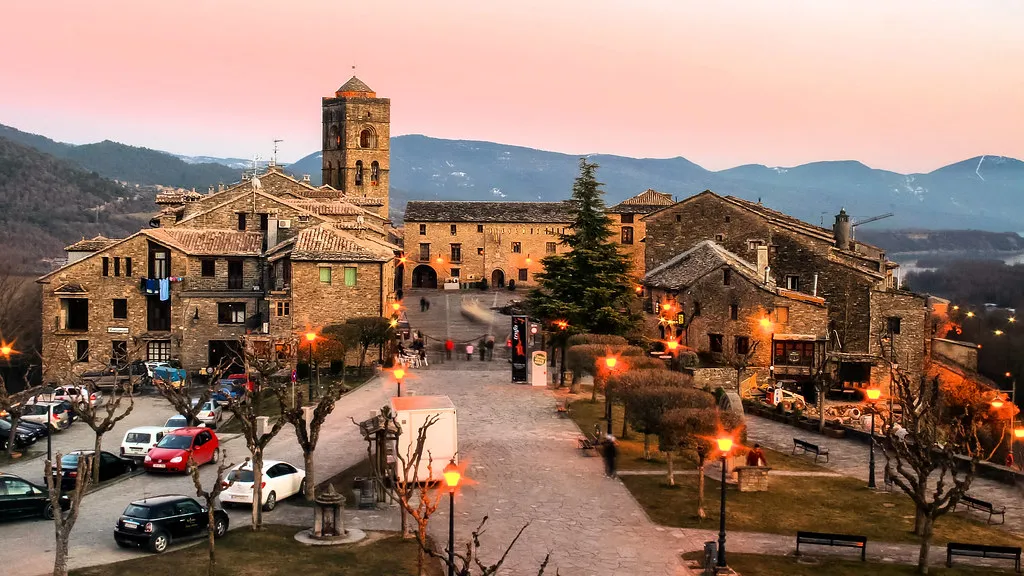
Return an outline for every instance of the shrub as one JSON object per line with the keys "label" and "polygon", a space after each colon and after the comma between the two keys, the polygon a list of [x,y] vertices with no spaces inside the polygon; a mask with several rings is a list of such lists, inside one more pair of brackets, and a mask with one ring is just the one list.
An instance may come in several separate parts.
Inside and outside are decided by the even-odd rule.
{"label": "shrub", "polygon": [[570,337],[568,341],[569,346],[588,344],[614,345],[623,346],[627,345],[627,339],[621,336],[600,334],[584,333],[582,334],[576,334]]}

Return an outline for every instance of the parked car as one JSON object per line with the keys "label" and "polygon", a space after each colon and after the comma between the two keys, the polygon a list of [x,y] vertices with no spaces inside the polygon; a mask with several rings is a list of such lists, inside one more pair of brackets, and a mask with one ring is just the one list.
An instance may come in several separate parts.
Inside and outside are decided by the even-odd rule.
{"label": "parked car", "polygon": [[[209,510],[194,499],[183,495],[163,495],[135,501],[128,505],[116,523],[114,534],[115,541],[120,548],[133,546],[144,547],[155,553],[162,553],[175,541],[203,537],[208,534],[209,522]],[[223,510],[214,509],[214,535],[218,538],[226,534],[229,526],[229,517]]]}
{"label": "parked car", "polygon": [[70,426],[70,413],[64,401],[42,402],[31,401],[23,405],[22,420],[50,426],[54,430],[63,430]]}
{"label": "parked car", "polygon": [[[223,417],[223,409],[217,402],[211,399],[205,402],[200,408],[197,417],[201,423],[205,424],[208,428],[216,428]],[[198,403],[198,399],[192,399],[192,406],[195,407]]]}
{"label": "parked car", "polygon": [[122,458],[130,458],[139,461],[143,460],[150,449],[156,446],[166,433],[165,427],[151,426],[144,426],[142,427],[136,427],[128,430],[120,446],[120,454]]}
{"label": "parked car", "polygon": [[234,385],[243,387],[250,392],[253,391],[254,386],[254,382],[251,377],[246,374],[231,374],[226,379],[231,381]]}
{"label": "parked car", "polygon": [[188,384],[187,374],[184,369],[167,366],[157,366],[152,369],[153,376],[152,381],[154,385],[168,385],[174,388],[180,388]]}
{"label": "parked car", "polygon": [[148,361],[144,362],[144,366],[147,371],[148,376],[151,380],[155,376],[154,371],[155,368],[162,366],[173,368],[182,368],[182,365],[176,360],[170,360],[168,361]]}
{"label": "parked car", "polygon": [[81,375],[80,379],[93,389],[110,389],[127,390],[130,385],[131,391],[134,394],[142,383],[143,374],[136,374],[134,370],[129,367],[119,369],[112,367],[108,367],[102,370],[86,372]]}
{"label": "parked car", "polygon": [[[132,460],[121,458],[109,452],[100,451],[100,470],[99,481],[103,482],[135,471],[136,465]],[[64,455],[59,463],[62,471],[61,486],[62,491],[73,490],[77,483],[77,469],[80,456],[93,454],[94,450],[77,450]],[[56,480],[56,469],[53,474]]]}
{"label": "parked car", "polygon": [[[16,518],[36,516],[46,519],[52,519],[54,512],[47,488],[33,483],[13,474],[0,472],[0,520],[7,520]],[[62,495],[59,500],[61,511],[69,510],[70,502],[67,496]]]}
{"label": "parked car", "polygon": [[[183,416],[179,414],[168,418],[163,427],[164,432],[169,432],[178,429],[189,427],[188,420]],[[205,423],[200,423],[197,427],[206,427]]]}
{"label": "parked car", "polygon": [[219,441],[214,432],[204,427],[187,427],[176,429],[166,434],[156,447],[152,448],[144,459],[144,464],[147,471],[185,472],[190,458],[194,459],[198,465],[217,462],[219,455],[218,449]]}
{"label": "parked car", "polygon": [[[304,471],[284,462],[269,460],[263,462],[262,473],[263,486],[261,496],[263,510],[269,511],[275,508],[277,502],[304,491],[305,475]],[[226,476],[226,483],[231,483],[221,495],[221,499],[225,506],[229,504],[243,504],[252,505],[254,496],[254,475],[252,462],[248,461],[233,467]]]}
{"label": "parked car", "polygon": [[[218,387],[212,394],[211,399],[221,405],[226,405],[232,400],[237,399],[245,394],[245,381],[234,381],[229,379],[222,379],[218,381]],[[240,382],[240,384],[235,383]]]}
{"label": "parked car", "polygon": [[[16,429],[15,436],[15,447],[18,449],[23,449],[34,443],[36,439],[32,437],[31,432],[27,429],[20,426]],[[11,423],[5,419],[0,419],[0,448],[6,450],[11,428]]]}
{"label": "parked car", "polygon": [[[49,426],[32,422],[28,422],[23,420],[19,420],[18,425],[18,431],[27,435],[34,441],[37,441],[46,437],[50,432]],[[1,419],[6,423],[5,432],[10,430],[10,417]]]}
{"label": "parked car", "polygon": [[103,399],[103,394],[99,391],[91,391],[85,386],[59,386],[54,388],[52,393],[42,393],[35,396],[38,401],[66,401],[73,403],[88,398],[90,406],[95,406],[102,403]]}

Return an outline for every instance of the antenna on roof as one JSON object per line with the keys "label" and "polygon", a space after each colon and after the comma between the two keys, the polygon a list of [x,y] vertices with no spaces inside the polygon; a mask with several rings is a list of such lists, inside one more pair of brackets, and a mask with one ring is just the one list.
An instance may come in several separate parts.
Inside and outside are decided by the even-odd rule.
{"label": "antenna on roof", "polygon": [[271,163],[272,165],[276,166],[278,149],[278,144],[284,141],[281,139],[273,139],[273,157]]}

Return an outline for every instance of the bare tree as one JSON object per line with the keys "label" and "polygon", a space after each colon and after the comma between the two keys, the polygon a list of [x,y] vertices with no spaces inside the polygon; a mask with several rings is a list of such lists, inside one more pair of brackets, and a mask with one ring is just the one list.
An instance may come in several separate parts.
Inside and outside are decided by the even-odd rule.
{"label": "bare tree", "polygon": [[[404,454],[396,445],[395,454],[398,468],[396,481],[392,483],[394,492],[403,511],[413,518],[417,524],[416,538],[421,545],[418,551],[418,575],[425,576],[426,545],[427,531],[430,518],[440,505],[444,493],[439,489],[431,490],[430,485],[433,469],[432,458],[428,451],[426,457],[428,478],[420,478],[419,475],[428,431],[441,417],[437,414],[426,416],[422,426],[418,429],[416,439],[409,444]],[[401,430],[395,415],[387,412],[396,430]],[[403,537],[407,536],[403,524]]]}
{"label": "bare tree", "polygon": [[[92,429],[95,435],[94,448],[95,457],[92,462],[92,481],[99,484],[100,464],[100,456],[103,436],[131,413],[134,407],[133,383],[129,382],[124,385],[115,385],[111,390],[110,394],[102,404],[93,403],[91,397],[95,391],[95,385],[88,381],[83,384],[89,393],[74,397],[72,407],[77,416]],[[127,399],[127,406],[123,405]]]}
{"label": "bare tree", "polygon": [[[68,495],[62,495],[61,488],[63,473],[61,466],[54,467],[52,461],[46,460],[44,467],[44,477],[48,491],[55,531],[55,541],[56,545],[53,576],[68,576],[68,555],[70,534],[77,520],[82,499],[91,483],[91,476],[85,472],[92,466],[92,461],[99,460],[98,456],[82,454],[78,459],[77,468],[77,475],[75,487]],[[66,497],[69,506],[67,514],[63,513],[63,502]],[[60,462],[62,458],[62,453],[56,453],[56,462]]]}
{"label": "bare tree", "polygon": [[187,378],[179,385],[159,379],[153,379],[153,386],[162,397],[167,400],[178,413],[186,419],[188,426],[197,426],[200,422],[198,415],[203,411],[203,407],[211,398],[221,377],[227,367],[223,363],[219,366],[215,367],[209,375],[209,380],[206,386],[195,386],[191,378]]}
{"label": "bare tree", "polygon": [[[529,523],[525,524],[518,532],[495,563],[488,565],[480,560],[480,551],[481,545],[480,538],[483,534],[488,517],[486,516],[472,533],[470,541],[465,544],[466,551],[462,554],[456,553],[454,560],[450,559],[446,553],[440,553],[421,541],[421,546],[429,555],[442,561],[445,566],[454,566],[454,573],[458,576],[494,576],[502,566],[508,555],[525,530],[529,527]],[[537,576],[543,576],[550,561],[550,554],[547,554],[542,561]]]}
{"label": "bare tree", "polygon": [[693,398],[690,406],[667,411],[662,418],[662,433],[659,437],[662,450],[669,454],[669,484],[674,485],[671,463],[671,451],[684,450],[693,450],[697,456],[697,478],[698,482],[697,509],[698,518],[703,519],[707,516],[704,507],[704,492],[705,486],[704,469],[707,462],[707,455],[711,449],[711,439],[723,431],[731,432],[742,426],[742,420],[739,415],[714,408],[714,397],[707,393],[707,398],[698,400]]}
{"label": "bare tree", "polygon": [[282,419],[293,426],[298,444],[303,452],[305,471],[304,495],[307,501],[314,501],[316,484],[313,456],[319,440],[321,430],[328,416],[333,412],[336,402],[347,390],[343,383],[337,382],[331,382],[322,392],[316,404],[311,406],[312,410],[308,411],[303,407],[302,392],[298,392],[296,404],[292,405],[287,401],[288,393],[284,387],[275,388],[280,406]]}
{"label": "bare tree", "polygon": [[743,373],[748,367],[758,348],[760,341],[756,339],[749,347],[747,353],[743,354],[734,351],[727,354],[725,360],[736,371],[737,377],[737,390],[740,390],[740,383],[742,379]]}
{"label": "bare tree", "polygon": [[938,378],[929,381],[923,377],[914,383],[906,373],[894,365],[890,365],[892,400],[902,409],[882,413],[882,438],[873,440],[880,444],[887,461],[886,469],[892,482],[911,498],[916,507],[915,532],[922,539],[918,563],[918,574],[928,574],[928,555],[935,521],[941,516],[953,510],[971,485],[982,450],[976,431],[984,415],[969,411],[957,419],[945,418]]}
{"label": "bare tree", "polygon": [[[25,410],[25,403],[31,398],[41,391],[41,387],[31,385],[27,374],[25,375],[23,389],[13,393],[9,392],[4,378],[0,374],[0,410],[6,412],[11,426],[7,440],[7,455],[9,459],[13,458],[16,446],[17,429]],[[52,433],[52,428],[48,427],[47,433]]]}
{"label": "bare tree", "polygon": [[198,497],[203,499],[208,513],[208,576],[215,576],[216,570],[215,543],[216,538],[224,535],[227,530],[227,518],[217,518],[216,511],[220,494],[234,483],[234,480],[225,480],[224,475],[226,471],[233,467],[233,463],[226,463],[226,451],[219,447],[220,457],[213,460],[222,462],[218,466],[216,477],[210,490],[204,490],[200,476],[199,467],[190,455],[188,463],[188,469]]}

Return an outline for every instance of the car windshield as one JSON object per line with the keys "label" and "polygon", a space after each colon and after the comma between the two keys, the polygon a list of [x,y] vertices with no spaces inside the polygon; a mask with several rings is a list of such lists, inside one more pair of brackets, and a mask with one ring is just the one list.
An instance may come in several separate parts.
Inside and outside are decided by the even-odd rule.
{"label": "car windshield", "polygon": [[69,454],[62,457],[61,462],[62,467],[77,467],[78,462],[79,458],[79,454]]}
{"label": "car windshield", "polygon": [[151,517],[152,509],[146,506],[140,506],[131,504],[126,507],[123,513],[124,516],[143,519],[148,519]]}
{"label": "car windshield", "polygon": [[127,435],[125,441],[128,443],[149,443],[150,441],[151,435],[148,433],[132,432]]}
{"label": "car windshield", "polygon": [[191,436],[177,435],[172,434],[164,437],[157,445],[158,448],[179,449],[187,449],[192,445],[192,440]]}
{"label": "car windshield", "polygon": [[254,481],[254,474],[252,470],[235,470],[228,474],[227,480],[230,482],[251,483]]}
{"label": "car windshield", "polygon": [[165,425],[168,427],[185,427],[187,423],[186,419],[182,416],[175,416],[168,419]]}
{"label": "car windshield", "polygon": [[47,405],[33,404],[29,404],[31,405],[26,405],[22,414],[31,416],[36,415],[46,415],[50,412]]}

